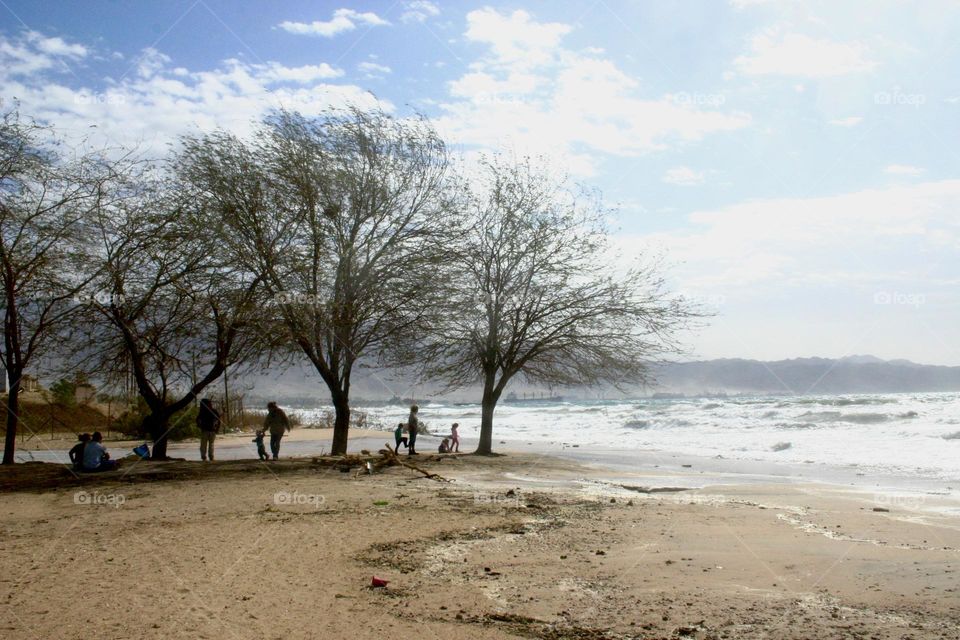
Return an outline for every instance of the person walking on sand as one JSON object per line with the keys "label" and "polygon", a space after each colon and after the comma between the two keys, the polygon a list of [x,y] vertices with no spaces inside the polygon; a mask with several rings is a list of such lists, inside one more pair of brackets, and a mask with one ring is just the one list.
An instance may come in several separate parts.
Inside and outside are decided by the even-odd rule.
{"label": "person walking on sand", "polygon": [[418,413],[419,409],[417,405],[411,405],[407,423],[409,441],[408,444],[408,455],[418,455],[415,449],[415,445],[419,426]]}
{"label": "person walking on sand", "polygon": [[454,422],[451,429],[450,444],[450,452],[459,452],[459,445],[460,441],[458,432],[459,424]]}
{"label": "person walking on sand", "polygon": [[214,461],[214,442],[221,423],[221,418],[219,413],[213,406],[212,401],[208,398],[204,398],[200,402],[196,420],[197,425],[200,431],[200,452],[202,461]]}
{"label": "person walking on sand", "polygon": [[260,460],[268,460],[269,456],[266,451],[264,443],[265,432],[262,430],[257,430],[255,433],[255,437],[252,441],[257,444],[257,448],[258,456]]}
{"label": "person walking on sand", "polygon": [[281,440],[285,433],[291,430],[289,419],[283,410],[279,408],[275,402],[270,402],[267,406],[268,412],[263,425],[263,430],[270,432],[270,445],[273,461],[278,459]]}
{"label": "person walking on sand", "polygon": [[395,441],[395,452],[398,452],[401,445],[401,443],[404,447],[408,447],[408,438],[403,436],[403,432],[406,425],[403,423],[399,423],[394,431]]}

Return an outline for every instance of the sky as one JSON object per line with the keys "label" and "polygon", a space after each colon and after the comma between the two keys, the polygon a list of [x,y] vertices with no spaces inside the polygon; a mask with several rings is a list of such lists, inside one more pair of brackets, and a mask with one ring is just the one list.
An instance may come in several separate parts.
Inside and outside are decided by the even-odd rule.
{"label": "sky", "polygon": [[794,1],[788,0],[462,2],[417,0],[346,2],[180,0],[165,2],[0,0],[0,101],[59,128],[66,137],[98,144],[135,145],[161,156],[181,134],[224,127],[245,135],[260,116],[280,106],[312,115],[334,105],[380,106],[399,117],[427,114],[459,155],[495,150],[544,155],[579,182],[599,188],[613,211],[610,221],[618,264],[661,255],[670,285],[714,314],[704,327],[685,336],[692,357],[737,357],[765,359],[862,354],[960,366],[960,75],[960,2],[953,0]]}

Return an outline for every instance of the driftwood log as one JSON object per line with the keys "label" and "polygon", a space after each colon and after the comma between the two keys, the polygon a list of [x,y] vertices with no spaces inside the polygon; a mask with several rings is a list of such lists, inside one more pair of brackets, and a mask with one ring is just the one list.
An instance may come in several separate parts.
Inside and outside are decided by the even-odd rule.
{"label": "driftwood log", "polygon": [[333,458],[313,458],[312,462],[317,465],[328,466],[347,472],[356,467],[360,468],[356,475],[360,474],[364,468],[371,473],[390,466],[402,466],[422,474],[426,478],[442,482],[450,482],[450,480],[435,473],[430,472],[415,464],[403,460],[389,444],[385,444],[385,449],[380,449],[378,457],[359,455],[349,455]]}

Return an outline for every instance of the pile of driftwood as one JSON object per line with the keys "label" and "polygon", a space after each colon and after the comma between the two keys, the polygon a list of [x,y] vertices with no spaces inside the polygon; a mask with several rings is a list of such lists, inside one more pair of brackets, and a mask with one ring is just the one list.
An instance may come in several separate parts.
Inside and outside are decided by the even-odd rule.
{"label": "pile of driftwood", "polygon": [[378,455],[374,456],[364,449],[360,455],[350,454],[343,456],[316,458],[311,459],[315,465],[332,467],[346,473],[356,469],[356,476],[363,473],[372,474],[390,466],[402,466],[417,472],[430,479],[442,482],[449,482],[449,480],[435,473],[430,472],[413,463],[401,458],[389,444],[384,444],[385,448],[378,451]]}

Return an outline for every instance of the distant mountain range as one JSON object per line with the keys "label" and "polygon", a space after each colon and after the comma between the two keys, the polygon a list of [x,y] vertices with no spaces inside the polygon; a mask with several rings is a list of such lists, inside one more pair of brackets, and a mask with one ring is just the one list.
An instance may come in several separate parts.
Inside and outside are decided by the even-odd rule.
{"label": "distant mountain range", "polygon": [[960,367],[939,366],[918,364],[905,360],[884,360],[871,356],[858,355],[837,359],[811,357],[772,361],[764,361],[741,359],[722,359],[658,365],[654,370],[658,381],[651,391],[696,394],[715,392],[738,393],[755,393],[816,394],[960,391]]}
{"label": "distant mountain range", "polygon": [[[904,360],[883,360],[869,355],[859,355],[836,359],[812,357],[773,361],[741,359],[720,359],[658,365],[652,369],[658,381],[650,387],[624,390],[628,396],[637,397],[655,393],[692,395],[727,394],[820,394],[960,391],[960,367],[924,365]],[[273,399],[300,404],[327,403],[330,397],[317,375],[307,366],[296,366],[287,370],[252,376],[244,385],[251,399]],[[480,395],[479,387],[443,394],[438,387],[402,378],[392,378],[387,371],[361,370],[353,386],[354,400],[384,401],[392,396],[471,401],[476,401]],[[556,388],[555,392],[570,400],[578,398],[621,397],[611,389],[564,389]],[[550,393],[547,389],[517,381],[508,390],[518,396]]]}

